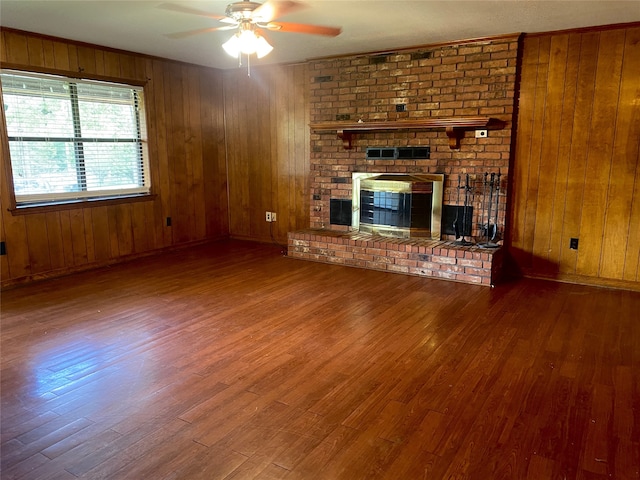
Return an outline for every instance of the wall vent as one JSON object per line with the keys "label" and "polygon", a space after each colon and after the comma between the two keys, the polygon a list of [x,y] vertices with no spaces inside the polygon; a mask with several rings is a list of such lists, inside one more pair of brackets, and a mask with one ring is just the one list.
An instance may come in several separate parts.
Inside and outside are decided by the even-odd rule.
{"label": "wall vent", "polygon": [[368,147],[366,150],[366,159],[430,159],[430,146],[420,146],[418,147],[400,147],[386,148]]}
{"label": "wall vent", "polygon": [[397,157],[399,159],[430,159],[430,146],[423,146],[421,147],[399,147]]}
{"label": "wall vent", "polygon": [[397,158],[397,148],[380,148],[368,147],[366,150],[366,159],[393,159]]}

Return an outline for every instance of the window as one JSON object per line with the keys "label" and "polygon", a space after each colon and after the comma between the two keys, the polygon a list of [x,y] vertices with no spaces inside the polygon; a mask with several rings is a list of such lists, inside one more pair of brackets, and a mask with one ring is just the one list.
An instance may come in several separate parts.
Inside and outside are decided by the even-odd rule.
{"label": "window", "polygon": [[82,199],[108,198],[148,194],[150,190],[146,149],[146,134],[143,91],[141,87],[119,84],[3,70],[1,74],[3,104],[6,120],[16,203],[18,207],[67,202]]}

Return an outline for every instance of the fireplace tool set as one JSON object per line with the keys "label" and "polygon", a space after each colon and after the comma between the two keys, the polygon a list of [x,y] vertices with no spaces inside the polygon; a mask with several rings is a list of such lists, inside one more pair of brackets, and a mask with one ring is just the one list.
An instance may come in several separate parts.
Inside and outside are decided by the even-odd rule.
{"label": "fireplace tool set", "polygon": [[467,213],[469,205],[469,199],[471,187],[469,185],[469,174],[466,174],[465,183],[463,187],[461,184],[461,175],[458,175],[457,200],[457,205],[460,206],[460,190],[464,190],[464,206],[462,212],[462,225],[460,225],[459,214],[459,208],[456,209],[456,216],[453,224],[456,240],[453,245],[467,246],[472,245],[472,242],[466,240],[465,237],[467,217]]}
{"label": "fireplace tool set", "polygon": [[[501,174],[499,169],[497,173],[484,173],[483,190],[483,208],[481,222],[482,241],[478,242],[477,246],[481,248],[496,248],[500,246],[496,243],[498,239],[498,220]],[[474,244],[465,239],[467,217],[467,213],[470,203],[470,199],[473,195],[472,188],[470,184],[469,174],[465,174],[465,184],[462,186],[462,176],[458,174],[457,201],[457,205],[460,206],[460,191],[464,190],[464,202],[462,212],[462,221],[460,221],[459,208],[456,211],[456,215],[453,224],[456,240],[453,244],[461,246],[468,246]]]}
{"label": "fireplace tool set", "polygon": [[[499,204],[500,182],[501,174],[499,170],[496,176],[495,172],[490,174],[484,173],[483,192],[483,219],[486,214],[486,222],[483,226],[485,240],[477,245],[482,248],[496,248],[499,246],[496,242],[498,231],[497,224],[498,220]],[[494,218],[493,224],[491,223],[492,209],[495,201]],[[495,192],[495,200],[494,199]]]}

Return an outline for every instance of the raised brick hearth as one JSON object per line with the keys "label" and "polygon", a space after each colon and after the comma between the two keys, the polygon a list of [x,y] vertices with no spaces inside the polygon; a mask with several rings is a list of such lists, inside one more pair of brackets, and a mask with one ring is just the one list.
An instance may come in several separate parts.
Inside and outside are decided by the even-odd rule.
{"label": "raised brick hearth", "polygon": [[429,240],[416,238],[406,239],[393,238],[360,233],[310,229],[288,233],[288,257],[362,268],[456,281],[487,286],[491,286],[498,282],[502,264],[502,248],[494,249],[485,249],[475,246],[458,247],[450,241]]}

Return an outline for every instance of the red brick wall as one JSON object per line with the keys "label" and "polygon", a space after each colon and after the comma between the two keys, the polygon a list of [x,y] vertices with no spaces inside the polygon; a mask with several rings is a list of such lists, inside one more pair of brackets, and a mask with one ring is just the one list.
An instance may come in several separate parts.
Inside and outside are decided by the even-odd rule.
{"label": "red brick wall", "polygon": [[[501,193],[506,194],[511,142],[511,131],[514,109],[518,36],[509,36],[480,41],[410,50],[380,55],[356,56],[317,60],[310,63],[310,108],[311,122],[350,120],[376,121],[461,116],[491,116],[507,122],[505,129],[490,131],[488,137],[476,139],[473,132],[467,132],[458,150],[450,150],[447,135],[442,131],[408,131],[361,133],[355,135],[352,150],[345,150],[335,132],[311,132],[311,228],[345,230],[349,227],[330,226],[329,211],[330,198],[351,198],[351,172],[378,172],[445,173],[444,204],[456,204],[458,174],[470,174],[473,184],[480,188],[485,172],[502,172]],[[367,146],[393,146],[430,145],[432,158],[425,160],[365,160]],[[479,188],[475,197],[476,225],[480,220],[482,193]],[[501,196],[500,224],[504,224],[505,196]],[[406,104],[406,111],[397,113],[395,104]]]}

